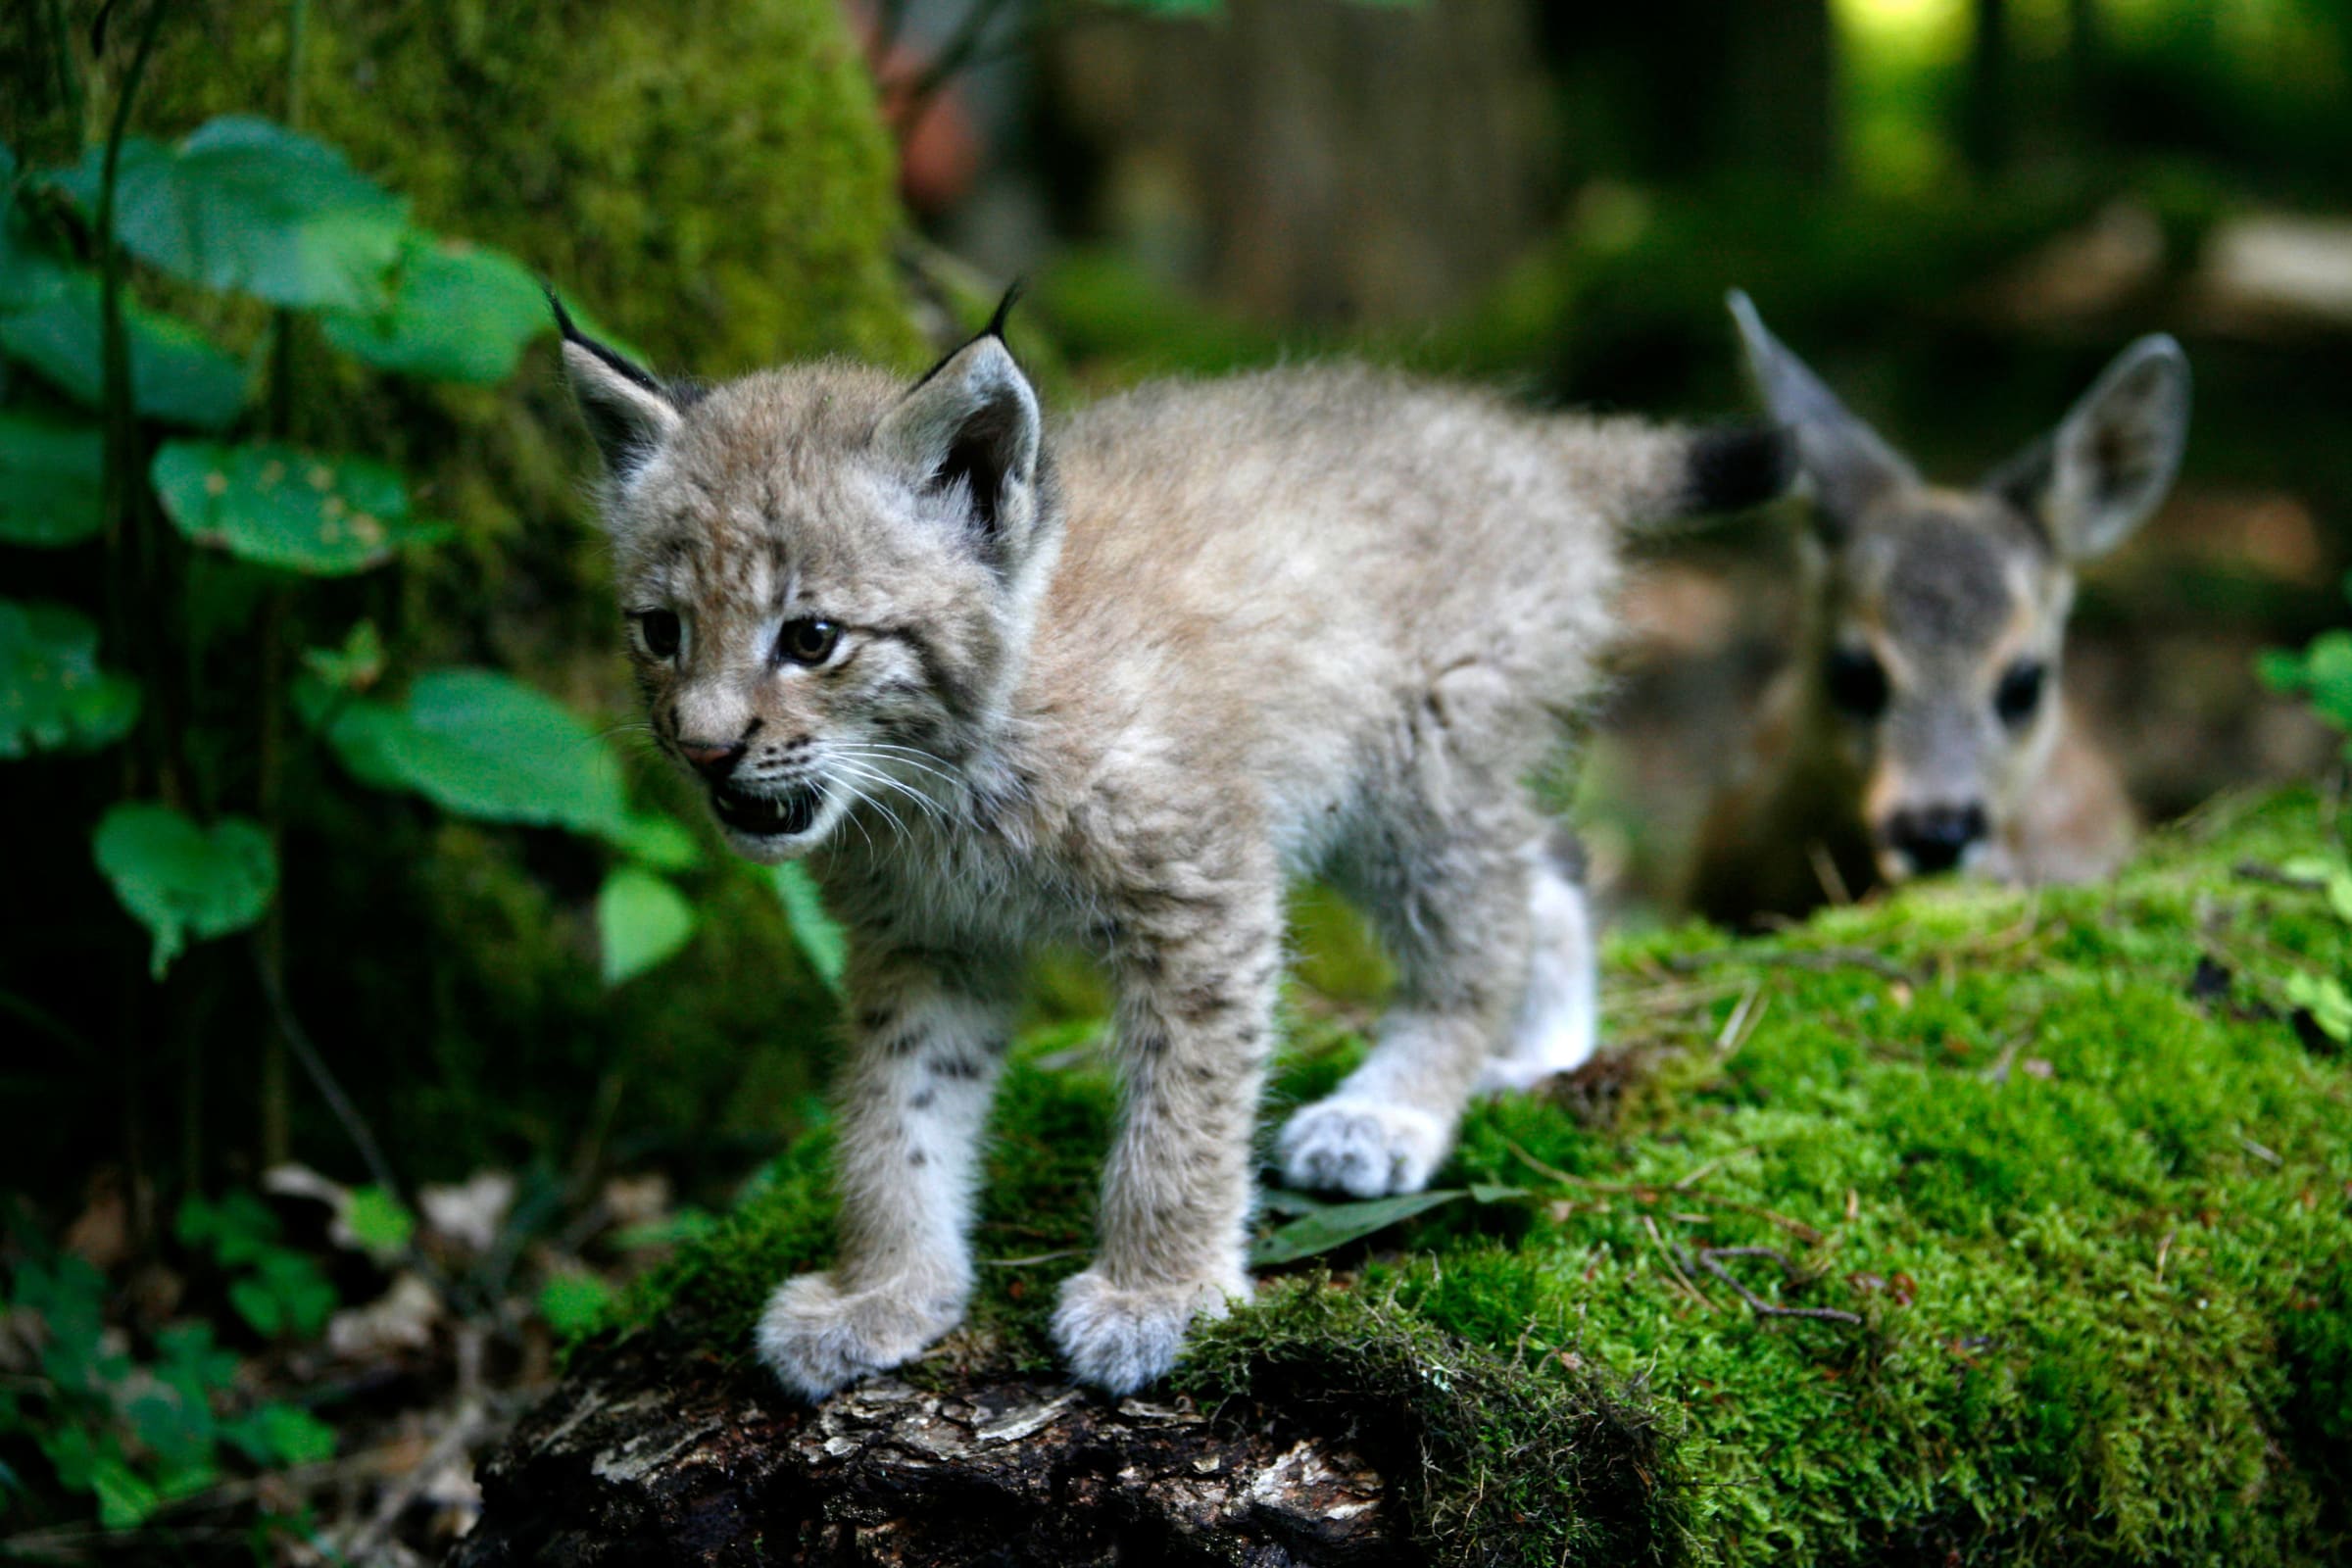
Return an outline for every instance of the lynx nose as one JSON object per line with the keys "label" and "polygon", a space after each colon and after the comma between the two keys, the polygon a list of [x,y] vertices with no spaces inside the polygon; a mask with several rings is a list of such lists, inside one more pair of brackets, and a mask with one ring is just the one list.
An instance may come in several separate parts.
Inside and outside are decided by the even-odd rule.
{"label": "lynx nose", "polygon": [[1885,833],[1890,846],[1906,857],[1917,871],[1924,874],[1948,870],[1958,864],[1968,850],[1987,835],[1988,823],[1983,805],[1975,803],[1903,808],[1889,815]]}
{"label": "lynx nose", "polygon": [[723,780],[732,772],[748,748],[741,742],[725,745],[713,745],[681,740],[677,744],[678,752],[703,774],[713,781]]}

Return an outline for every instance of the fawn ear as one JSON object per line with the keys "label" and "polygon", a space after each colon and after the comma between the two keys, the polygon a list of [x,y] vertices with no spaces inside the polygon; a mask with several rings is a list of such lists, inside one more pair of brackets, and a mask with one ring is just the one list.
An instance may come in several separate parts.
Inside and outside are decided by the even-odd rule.
{"label": "fawn ear", "polygon": [[1800,478],[1811,488],[1821,526],[1834,539],[1845,533],[1877,502],[1894,489],[1919,483],[1912,466],[1840,403],[1820,378],[1769,331],[1746,293],[1734,289],[1726,300],[1740,330],[1750,372],[1774,419],[1794,431]]}
{"label": "fawn ear", "polygon": [[1995,470],[1984,485],[2039,521],[2061,554],[2073,562],[2098,557],[2120,544],[2161,504],[2176,479],[2184,448],[2190,406],[2190,371],[2184,352],[2171,336],[2157,333],[2134,342],[2118,357],[2055,428]]}
{"label": "fawn ear", "polygon": [[583,334],[551,290],[548,295],[563,340],[563,359],[568,383],[610,475],[622,480],[644,465],[678,426],[679,409],[661,381],[614,350]]}
{"label": "fawn ear", "polygon": [[976,545],[992,564],[1007,568],[1028,553],[1039,520],[1038,483],[1042,445],[1042,415],[1036,394],[1001,336],[1002,310],[990,328],[943,361],[885,414],[874,433],[875,448],[924,489],[941,494],[958,494]]}

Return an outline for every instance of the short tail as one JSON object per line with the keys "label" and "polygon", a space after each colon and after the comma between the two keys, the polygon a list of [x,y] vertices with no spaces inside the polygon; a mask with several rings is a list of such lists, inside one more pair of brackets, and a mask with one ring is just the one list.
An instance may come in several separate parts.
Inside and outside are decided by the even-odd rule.
{"label": "short tail", "polygon": [[1697,514],[1734,512],[1765,504],[1785,494],[1796,478],[1797,451],[1793,433],[1783,426],[1750,423],[1719,425],[1692,429],[1610,420],[1588,427],[1589,435],[1613,461],[1594,465],[1597,471],[1613,471],[1621,477],[1617,511],[1624,523],[1637,526]]}

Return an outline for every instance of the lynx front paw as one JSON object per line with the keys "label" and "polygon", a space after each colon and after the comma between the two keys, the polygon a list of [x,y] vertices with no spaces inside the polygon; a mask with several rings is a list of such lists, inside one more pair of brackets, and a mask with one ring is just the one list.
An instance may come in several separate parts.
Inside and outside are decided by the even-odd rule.
{"label": "lynx front paw", "polygon": [[1446,1123],[1424,1111],[1380,1101],[1332,1098],[1307,1106],[1291,1117],[1279,1138],[1279,1153],[1286,1183],[1300,1190],[1340,1190],[1364,1199],[1417,1191],[1425,1187],[1448,1148],[1450,1129]]}
{"label": "lynx front paw", "polygon": [[813,1402],[849,1383],[910,1359],[955,1326],[962,1314],[959,1295],[929,1292],[919,1284],[843,1294],[829,1274],[801,1275],[785,1282],[772,1294],[755,1335],[759,1358],[793,1392]]}
{"label": "lynx front paw", "polygon": [[1135,1289],[1119,1289],[1091,1267],[1064,1284],[1053,1324],[1054,1338],[1075,1379],[1117,1395],[1131,1394],[1166,1374],[1177,1360],[1188,1327],[1196,1316],[1222,1317],[1234,1300],[1246,1301],[1251,1293],[1249,1280],[1238,1274],[1228,1281]]}

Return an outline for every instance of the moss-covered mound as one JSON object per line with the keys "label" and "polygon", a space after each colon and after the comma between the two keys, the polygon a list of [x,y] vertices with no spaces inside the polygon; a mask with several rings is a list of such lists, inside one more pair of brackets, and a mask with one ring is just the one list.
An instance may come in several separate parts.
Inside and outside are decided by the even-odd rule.
{"label": "moss-covered mound", "polygon": [[[1443,1184],[1463,1192],[1406,1226],[1267,1275],[1259,1305],[1202,1334],[1179,1381],[1200,1399],[1271,1393],[1423,1466],[1398,1477],[1438,1561],[2328,1562],[2352,1548],[2352,1068],[2284,1003],[2290,975],[2352,964],[2352,935],[2318,893],[2278,879],[2276,867],[2319,842],[2318,808],[2308,798],[2220,807],[2161,840],[2116,887],[2026,894],[1945,887],[1825,916],[1787,936],[1734,946],[1702,928],[1620,942],[1611,958],[1613,1057],[1545,1099],[1508,1098],[1477,1108]],[[932,1362],[1049,1359],[1038,1330],[1059,1274],[1076,1267],[1110,1103],[1104,1072],[1064,1034],[1033,1043],[1008,1086],[980,1250],[989,1266],[976,1321]],[[821,1264],[829,1247],[821,1138],[788,1154],[763,1194],[638,1296],[632,1310],[737,1348],[764,1291],[781,1272]],[[1316,1093],[1358,1049],[1341,1030],[1310,1023],[1284,1076],[1285,1098]]]}

